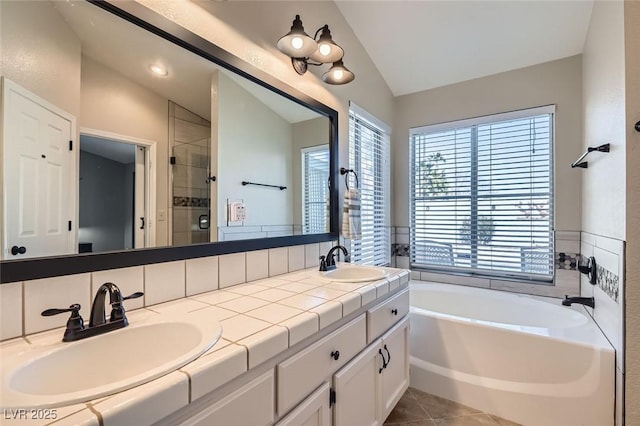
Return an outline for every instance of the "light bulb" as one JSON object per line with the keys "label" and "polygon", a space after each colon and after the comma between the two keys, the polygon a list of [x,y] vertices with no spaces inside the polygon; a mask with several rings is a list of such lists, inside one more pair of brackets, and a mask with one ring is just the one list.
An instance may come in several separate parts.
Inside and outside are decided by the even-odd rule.
{"label": "light bulb", "polygon": [[344,77],[344,73],[343,70],[337,69],[339,70],[334,70],[333,75],[333,76],[336,80],[340,80]]}
{"label": "light bulb", "polygon": [[292,37],[291,43],[292,47],[296,49],[301,49],[303,46],[304,42],[302,38],[297,36],[293,38]]}
{"label": "light bulb", "polygon": [[158,64],[154,64],[149,66],[150,70],[156,75],[160,76],[164,76],[163,77],[168,75],[168,71],[167,70],[164,66]]}
{"label": "light bulb", "polygon": [[322,56],[326,56],[330,54],[332,49],[330,45],[326,43],[324,43],[319,46],[319,52]]}

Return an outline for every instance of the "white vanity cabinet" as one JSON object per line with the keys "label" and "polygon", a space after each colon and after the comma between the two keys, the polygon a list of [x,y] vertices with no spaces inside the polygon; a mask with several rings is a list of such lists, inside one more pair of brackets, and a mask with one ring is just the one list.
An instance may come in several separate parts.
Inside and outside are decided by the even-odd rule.
{"label": "white vanity cabinet", "polygon": [[211,401],[203,399],[193,405],[190,413],[178,413],[181,422],[167,418],[163,424],[199,425],[227,425],[260,426],[268,425],[285,426],[373,426],[382,424],[409,385],[409,316],[409,288],[404,288],[370,307],[365,307],[357,314],[327,334],[294,351],[260,367],[265,372],[248,382],[216,390],[221,397],[213,396]]}
{"label": "white vanity cabinet", "polygon": [[275,382],[273,368],[265,373],[226,396],[182,423],[181,426],[240,425],[264,426],[273,424],[274,419],[275,395]]}
{"label": "white vanity cabinet", "polygon": [[389,414],[409,385],[409,362],[408,341],[409,319],[407,316],[379,339],[371,344],[355,358],[333,376],[335,396],[334,419],[334,426],[369,426],[382,425]]}
{"label": "white vanity cabinet", "polygon": [[330,391],[329,382],[325,382],[321,387],[314,392],[293,410],[284,418],[277,423],[276,426],[331,426]]}

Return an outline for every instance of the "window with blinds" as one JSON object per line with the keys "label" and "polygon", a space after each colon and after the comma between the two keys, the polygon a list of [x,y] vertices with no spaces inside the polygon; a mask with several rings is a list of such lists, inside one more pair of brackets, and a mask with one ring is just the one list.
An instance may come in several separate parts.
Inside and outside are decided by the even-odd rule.
{"label": "window with blinds", "polygon": [[[390,260],[390,147],[389,128],[383,123],[352,103],[350,107],[349,124],[349,167],[357,173],[361,200],[361,211],[362,239],[358,241],[352,241],[351,250],[351,260],[356,263],[376,265],[388,265]],[[348,174],[349,183],[350,187],[355,186],[356,182],[352,175]]]}
{"label": "window with blinds", "polygon": [[307,234],[322,233],[329,232],[329,189],[328,185],[330,153],[328,145],[323,145],[314,147],[301,149],[302,162],[303,202],[303,233]]}
{"label": "window with blinds", "polygon": [[471,272],[496,276],[508,276],[540,281],[553,280],[554,267],[553,224],[553,119],[555,108],[551,106],[413,129],[410,133],[411,157],[411,263],[413,267]]}

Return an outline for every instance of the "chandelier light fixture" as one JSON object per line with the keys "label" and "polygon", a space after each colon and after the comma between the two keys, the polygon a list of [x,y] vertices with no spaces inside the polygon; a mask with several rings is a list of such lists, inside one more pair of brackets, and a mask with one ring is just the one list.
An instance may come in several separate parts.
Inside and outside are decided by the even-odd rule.
{"label": "chandelier light fixture", "polygon": [[280,51],[290,57],[293,67],[298,74],[303,75],[307,70],[309,65],[318,66],[329,63],[332,64],[331,68],[322,76],[322,80],[328,84],[337,85],[346,84],[354,80],[355,76],[352,72],[345,67],[342,60],[344,55],[344,50],[332,40],[331,33],[327,24],[317,30],[313,38],[308,35],[304,30],[300,16],[296,15],[291,28],[290,32],[285,35],[278,40],[277,46]]}

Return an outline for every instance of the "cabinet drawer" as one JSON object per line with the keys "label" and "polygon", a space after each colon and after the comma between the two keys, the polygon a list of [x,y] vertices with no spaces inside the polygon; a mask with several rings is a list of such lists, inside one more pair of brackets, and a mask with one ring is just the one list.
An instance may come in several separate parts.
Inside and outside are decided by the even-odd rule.
{"label": "cabinet drawer", "polygon": [[410,302],[409,295],[409,288],[367,311],[367,343],[371,343],[391,327],[395,323],[406,315],[409,311],[409,306]]}
{"label": "cabinet drawer", "polygon": [[277,388],[278,414],[283,415],[312,391],[365,347],[366,343],[366,320],[364,314],[315,343],[278,365],[277,370],[278,384]]}

